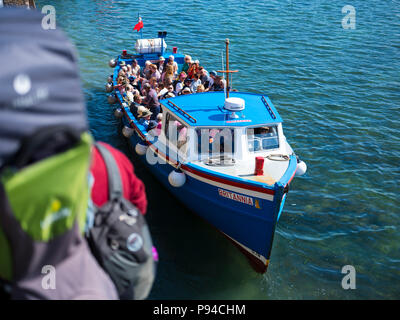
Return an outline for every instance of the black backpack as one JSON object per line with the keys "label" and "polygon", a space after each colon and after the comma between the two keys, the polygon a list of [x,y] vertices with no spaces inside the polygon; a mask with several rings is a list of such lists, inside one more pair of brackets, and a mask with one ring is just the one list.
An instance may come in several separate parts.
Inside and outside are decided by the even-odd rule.
{"label": "black backpack", "polygon": [[100,153],[106,165],[108,174],[109,188],[109,201],[101,207],[97,207],[95,212],[94,225],[89,231],[87,236],[92,252],[100,264],[112,279],[116,287],[120,298],[125,300],[132,299],[139,300],[144,299],[148,296],[155,278],[156,268],[156,262],[153,256],[153,246],[150,232],[144,217],[132,203],[123,197],[123,190],[119,170],[114,158],[108,149],[96,142],[95,146]]}

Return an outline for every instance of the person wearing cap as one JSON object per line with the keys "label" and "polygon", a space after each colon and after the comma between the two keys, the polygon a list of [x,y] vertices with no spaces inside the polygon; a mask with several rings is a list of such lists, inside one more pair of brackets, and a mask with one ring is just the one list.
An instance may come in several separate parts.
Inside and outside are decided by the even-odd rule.
{"label": "person wearing cap", "polygon": [[187,77],[184,81],[184,85],[182,89],[179,94],[179,95],[183,94],[183,90],[185,90],[185,94],[192,93],[191,89],[192,79],[191,79]]}
{"label": "person wearing cap", "polygon": [[[160,99],[165,99],[175,97],[175,94],[174,89],[172,84],[169,84],[165,89],[167,90],[165,91],[160,95]],[[158,115],[162,115],[161,113]]]}
{"label": "person wearing cap", "polygon": [[159,70],[160,76],[163,72],[164,68],[165,58],[162,56],[160,56],[158,62],[156,64],[158,72]]}
{"label": "person wearing cap", "polygon": [[217,72],[214,70],[213,70],[209,72],[208,83],[208,85],[205,90],[206,92],[208,91],[212,91],[211,88],[213,86],[215,79],[217,75]]}
{"label": "person wearing cap", "polygon": [[137,79],[140,75],[140,71],[141,69],[136,59],[133,59],[131,66],[132,66],[132,75],[136,77]]}
{"label": "person wearing cap", "polygon": [[153,89],[149,83],[145,83],[144,86],[144,91],[146,94],[145,101],[144,99],[144,104],[152,113],[151,120],[155,120],[157,116],[160,112],[160,104],[158,100],[157,93],[157,92],[154,88]]}
{"label": "person wearing cap", "polygon": [[224,79],[220,76],[216,76],[214,82],[210,88],[209,86],[209,91],[224,91],[226,84],[225,79]]}
{"label": "person wearing cap", "polygon": [[170,55],[168,59],[171,61],[172,61],[172,62],[174,69],[174,77],[176,77],[178,73],[178,66],[177,61],[176,63],[173,55]]}

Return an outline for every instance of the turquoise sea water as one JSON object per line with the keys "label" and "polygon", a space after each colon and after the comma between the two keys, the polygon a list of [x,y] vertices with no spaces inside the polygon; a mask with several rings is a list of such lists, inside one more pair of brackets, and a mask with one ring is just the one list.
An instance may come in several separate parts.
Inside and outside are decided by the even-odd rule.
{"label": "turquoise sea water", "polygon": [[[400,56],[400,1],[356,0],[342,1],[302,0],[284,1],[116,1],[109,0],[41,1],[37,5],[51,4],[55,6],[58,26],[62,26],[78,48],[82,80],[87,103],[91,130],[95,138],[108,142],[130,155],[138,175],[145,182],[149,201],[148,218],[161,261],[150,299],[400,299],[400,293]],[[132,31],[139,10],[144,22],[143,36],[151,38],[160,30],[168,31],[167,42],[170,48],[177,46],[180,52],[190,54],[209,70],[220,68],[225,38],[230,38],[230,54],[231,68],[241,70],[233,79],[233,86],[242,91],[265,93],[270,97],[284,120],[284,130],[288,141],[309,167],[306,176],[294,180],[276,231],[269,270],[264,276],[254,273],[243,256],[224,237],[179,203],[144,167],[131,153],[119,129],[104,92],[104,85],[111,70],[107,65],[108,60],[125,49],[132,52],[138,35]],[[357,273],[355,290],[344,290],[341,286],[343,265],[353,265]],[[342,29],[342,8],[350,4],[356,9],[356,29]]]}

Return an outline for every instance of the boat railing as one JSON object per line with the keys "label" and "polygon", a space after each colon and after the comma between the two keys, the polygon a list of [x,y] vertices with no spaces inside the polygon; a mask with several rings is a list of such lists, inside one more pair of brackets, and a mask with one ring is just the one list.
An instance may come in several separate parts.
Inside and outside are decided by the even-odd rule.
{"label": "boat railing", "polygon": [[169,106],[170,106],[176,110],[180,113],[185,117],[194,123],[197,123],[197,120],[181,108],[171,101],[169,99],[168,102]]}
{"label": "boat railing", "polygon": [[276,115],[275,114],[267,101],[263,95],[261,98],[261,99],[264,104],[266,107],[268,111],[273,119],[276,119]]}

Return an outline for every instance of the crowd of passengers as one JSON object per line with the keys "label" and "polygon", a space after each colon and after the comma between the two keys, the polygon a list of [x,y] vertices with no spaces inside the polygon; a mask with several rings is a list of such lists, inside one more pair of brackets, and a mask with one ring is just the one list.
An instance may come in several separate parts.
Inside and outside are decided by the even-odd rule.
{"label": "crowd of passengers", "polygon": [[125,101],[130,107],[131,112],[139,122],[145,126],[148,131],[156,127],[161,128],[162,115],[159,100],[173,97],[181,95],[211,91],[223,91],[226,85],[225,80],[214,71],[209,72],[201,65],[198,60],[193,61],[190,55],[186,55],[184,59],[184,63],[180,72],[178,74],[178,65],[174,60],[174,56],[170,55],[167,61],[163,56],[160,56],[158,62],[154,63],[146,61],[144,69],[140,67],[137,61],[133,59],[132,64],[126,64],[123,60],[120,64],[121,67],[118,74],[117,85],[115,88],[119,90]]}

